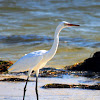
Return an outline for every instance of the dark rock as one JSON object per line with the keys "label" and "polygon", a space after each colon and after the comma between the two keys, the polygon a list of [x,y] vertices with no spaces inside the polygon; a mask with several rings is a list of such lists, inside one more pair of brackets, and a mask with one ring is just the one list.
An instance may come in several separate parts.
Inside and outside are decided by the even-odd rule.
{"label": "dark rock", "polygon": [[66,66],[65,69],[75,71],[87,71],[100,72],[100,51],[99,51],[95,53],[94,53],[93,57],[89,58],[85,60],[83,61],[85,62],[78,63],[74,65],[70,66]]}
{"label": "dark rock", "polygon": [[52,83],[54,84],[48,84],[41,87],[43,88],[70,88],[70,85],[66,84],[58,84]]}
{"label": "dark rock", "polygon": [[7,72],[8,68],[13,64],[11,61],[4,61],[0,60],[0,73]]}
{"label": "dark rock", "polygon": [[52,84],[48,84],[41,87],[46,89],[49,88],[75,88],[88,89],[100,90],[100,85],[99,84],[97,85],[85,85],[81,84],[77,85],[73,84],[74,85],[66,84],[58,84],[54,83]]}
{"label": "dark rock", "polygon": [[60,69],[50,68],[45,68],[41,69],[39,73],[39,77],[62,77],[62,75],[67,73],[64,69]]}
{"label": "dark rock", "polygon": [[[0,80],[1,81],[14,82],[25,82],[26,80],[27,79],[15,78],[7,78]],[[29,80],[29,82],[33,82],[33,80]]]}

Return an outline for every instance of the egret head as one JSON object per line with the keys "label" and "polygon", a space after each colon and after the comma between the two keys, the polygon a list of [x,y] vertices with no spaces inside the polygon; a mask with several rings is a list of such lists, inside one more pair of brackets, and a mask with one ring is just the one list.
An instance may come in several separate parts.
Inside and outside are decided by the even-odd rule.
{"label": "egret head", "polygon": [[74,26],[79,26],[81,25],[72,24],[68,22],[64,21],[62,21],[61,24],[63,28]]}

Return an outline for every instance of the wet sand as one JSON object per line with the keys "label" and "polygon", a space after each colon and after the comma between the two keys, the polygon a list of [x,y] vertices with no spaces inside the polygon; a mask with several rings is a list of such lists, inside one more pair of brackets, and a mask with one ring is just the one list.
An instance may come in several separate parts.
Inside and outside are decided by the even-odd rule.
{"label": "wet sand", "polygon": [[[65,75],[61,78],[46,78],[40,77],[39,80],[38,88],[39,90],[39,96],[40,100],[100,100],[100,90],[94,90],[80,89],[74,88],[76,89],[71,88],[67,88],[59,89],[60,88],[52,89],[45,89],[41,88],[43,85],[51,83],[69,84],[95,84],[100,83],[100,81],[96,80],[93,80],[85,77],[81,77],[70,75]],[[0,82],[0,100],[22,100],[23,93],[23,89],[25,84],[25,82]],[[35,82],[29,82],[28,85],[26,95],[26,99],[24,100],[34,100],[32,99],[36,100],[35,89]],[[30,77],[31,80],[35,81],[35,77]],[[17,77],[24,78],[25,78],[25,76],[19,76]],[[0,77],[1,78],[3,79],[5,77]]]}

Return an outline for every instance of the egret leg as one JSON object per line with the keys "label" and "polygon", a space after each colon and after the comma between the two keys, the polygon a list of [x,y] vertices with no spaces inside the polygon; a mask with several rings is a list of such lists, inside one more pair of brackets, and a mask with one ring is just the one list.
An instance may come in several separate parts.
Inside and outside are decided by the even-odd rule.
{"label": "egret leg", "polygon": [[28,82],[29,77],[28,75],[26,82],[24,89],[23,100],[25,100],[25,96],[27,84]]}
{"label": "egret leg", "polygon": [[38,93],[38,87],[37,89],[38,81],[38,76],[36,74],[36,87],[35,88],[37,100],[39,100]]}

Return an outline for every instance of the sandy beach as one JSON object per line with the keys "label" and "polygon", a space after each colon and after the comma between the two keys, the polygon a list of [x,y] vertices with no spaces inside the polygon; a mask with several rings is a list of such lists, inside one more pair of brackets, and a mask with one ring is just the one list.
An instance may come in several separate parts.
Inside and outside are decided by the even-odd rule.
{"label": "sandy beach", "polygon": [[[96,84],[100,81],[87,78],[83,77],[78,77],[71,75],[65,75],[61,78],[41,78],[40,76],[39,81],[38,88],[39,92],[39,96],[40,100],[81,100],[79,99],[84,100],[99,100],[100,98],[100,90],[94,90],[82,89],[74,88],[76,89],[70,88],[66,88],[62,89],[61,87],[61,89],[57,88],[53,89],[45,89],[41,88],[43,85],[51,83],[73,84]],[[22,100],[23,93],[23,89],[25,84],[25,82],[0,82],[0,100]],[[24,100],[34,100],[32,99],[36,100],[35,89],[35,82],[29,82],[28,85],[26,95],[26,99]],[[30,77],[30,79],[35,81],[35,77]],[[21,76],[20,78],[25,78],[25,76]],[[3,79],[5,77],[0,77],[1,78]]]}

